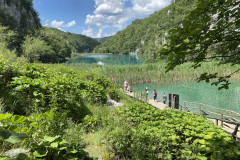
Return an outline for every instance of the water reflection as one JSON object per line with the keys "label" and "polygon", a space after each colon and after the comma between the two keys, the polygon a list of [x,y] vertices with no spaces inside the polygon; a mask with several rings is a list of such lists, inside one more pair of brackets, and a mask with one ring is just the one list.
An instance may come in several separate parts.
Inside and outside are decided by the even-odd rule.
{"label": "water reflection", "polygon": [[83,56],[75,57],[68,63],[81,63],[96,64],[103,65],[107,64],[112,65],[128,65],[137,64],[141,64],[144,62],[136,55],[126,55],[115,54],[111,55],[95,55]]}

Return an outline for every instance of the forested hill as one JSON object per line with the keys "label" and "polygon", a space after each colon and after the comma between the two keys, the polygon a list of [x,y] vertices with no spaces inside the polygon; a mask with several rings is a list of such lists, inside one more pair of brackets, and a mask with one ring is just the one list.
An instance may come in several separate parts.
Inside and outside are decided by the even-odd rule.
{"label": "forested hill", "polygon": [[97,38],[93,38],[96,40],[101,43],[105,42],[105,41],[111,37],[113,36],[108,36],[110,37]]}
{"label": "forested hill", "polygon": [[52,29],[47,27],[42,27],[39,19],[38,14],[33,7],[33,0],[0,0],[0,52],[7,53],[2,48],[12,51],[15,54],[20,57],[23,57],[29,61],[27,62],[58,63],[65,62],[69,58],[73,52],[89,52],[93,50],[93,48],[100,44],[97,40],[85,36],[61,31],[56,29]]}
{"label": "forested hill", "polygon": [[132,24],[122,31],[119,32],[114,36],[110,38],[105,42],[95,48],[94,51],[96,53],[123,53],[136,52],[141,54],[144,53],[150,56],[156,56],[159,51],[159,49],[166,41],[165,37],[167,36],[169,29],[174,28],[180,26],[182,21],[190,11],[194,9],[197,0],[177,0],[179,1],[174,1],[167,7],[163,9],[144,19],[139,19],[135,20]]}
{"label": "forested hill", "polygon": [[37,29],[41,28],[40,20],[36,11],[34,10],[32,0],[0,0],[0,24],[4,26],[11,28],[9,29],[20,31],[18,32],[22,34],[31,33],[33,32]]}
{"label": "forested hill", "polygon": [[87,52],[91,52],[96,46],[100,44],[97,40],[94,39],[83,35],[71,33],[70,32],[66,32],[56,29],[47,27],[43,27],[46,29],[55,33],[55,35],[59,36],[59,37],[64,39],[68,42],[71,47],[73,52],[79,52],[77,53]]}

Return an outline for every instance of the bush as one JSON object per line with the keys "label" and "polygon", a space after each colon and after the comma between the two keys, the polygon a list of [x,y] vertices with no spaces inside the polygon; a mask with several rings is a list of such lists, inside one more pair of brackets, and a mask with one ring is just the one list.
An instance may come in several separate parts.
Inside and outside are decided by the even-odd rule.
{"label": "bush", "polygon": [[135,159],[220,159],[224,160],[231,159],[240,159],[240,153],[239,142],[237,142],[227,133],[218,126],[214,126],[210,121],[200,116],[195,116],[189,113],[170,110],[159,110],[147,105],[138,103],[136,104],[130,105],[120,109],[118,113],[119,119],[115,118],[113,124],[108,127],[107,136],[112,150],[116,156],[124,158]]}
{"label": "bush", "polygon": [[114,100],[118,102],[119,102],[121,98],[120,95],[121,90],[120,92],[119,88],[110,88],[108,91],[109,98]]}
{"label": "bush", "polygon": [[0,131],[0,141],[1,147],[0,149],[1,153],[11,148],[21,147],[25,146],[25,147],[30,149],[32,153],[30,159],[42,158],[47,159],[82,159],[86,160],[92,158],[89,158],[87,153],[82,150],[79,146],[74,143],[69,143],[64,139],[62,138],[64,129],[66,128],[66,123],[65,116],[55,112],[57,111],[53,109],[43,114],[36,114],[29,117],[7,114],[0,114],[0,124],[1,122]]}
{"label": "bush", "polygon": [[80,121],[84,116],[90,113],[85,103],[90,103],[105,104],[107,100],[107,95],[106,91],[104,87],[107,87],[108,82],[106,79],[100,80],[99,76],[89,73],[95,81],[88,81],[84,76],[86,73],[77,72],[71,69],[64,67],[59,66],[55,68],[50,66],[46,67],[40,64],[27,64],[19,66],[8,65],[3,59],[0,63],[0,67],[1,69],[0,74],[3,80],[0,89],[5,90],[7,94],[4,94],[4,103],[7,105],[6,110],[15,114],[25,115],[29,115],[33,112],[37,111],[44,112],[52,108],[58,108],[58,111],[65,112],[76,121]]}

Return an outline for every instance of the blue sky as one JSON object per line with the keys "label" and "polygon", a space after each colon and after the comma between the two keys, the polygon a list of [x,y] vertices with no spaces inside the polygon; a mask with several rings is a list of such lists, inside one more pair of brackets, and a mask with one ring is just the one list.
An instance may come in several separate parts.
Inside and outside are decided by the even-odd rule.
{"label": "blue sky", "polygon": [[90,37],[97,38],[113,35],[117,32],[127,27],[134,20],[138,18],[139,19],[146,17],[155,12],[169,5],[171,0],[33,0],[34,7],[39,14],[41,21],[42,25],[60,29],[64,31],[85,35]]}

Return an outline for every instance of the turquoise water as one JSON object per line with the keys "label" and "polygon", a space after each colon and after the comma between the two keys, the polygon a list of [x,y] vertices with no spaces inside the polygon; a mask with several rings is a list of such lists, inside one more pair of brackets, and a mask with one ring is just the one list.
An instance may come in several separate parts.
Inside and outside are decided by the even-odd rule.
{"label": "turquoise water", "polygon": [[[236,112],[240,113],[240,83],[235,83],[231,84],[228,90],[218,90],[218,87],[214,86],[211,86],[210,84],[202,82],[203,83],[192,82],[188,82],[186,83],[182,83],[164,84],[158,85],[160,84],[143,84],[133,85],[131,86],[133,91],[133,92],[142,93],[144,94],[145,88],[148,87],[149,91],[149,98],[153,98],[153,91],[155,88],[158,94],[157,99],[158,100],[162,102],[162,96],[164,92],[168,96],[169,93],[175,94],[179,94],[179,101],[182,106],[184,105],[183,101],[202,103],[211,106],[224,109],[232,110]],[[193,106],[191,107],[197,107],[195,106],[197,105]],[[167,103],[168,105],[168,100]]]}
{"label": "turquoise water", "polygon": [[111,55],[97,55],[81,56],[72,58],[70,62],[68,63],[86,63],[91,64],[108,65],[128,65],[137,64],[141,64],[144,62],[136,55],[127,55],[113,54]]}

